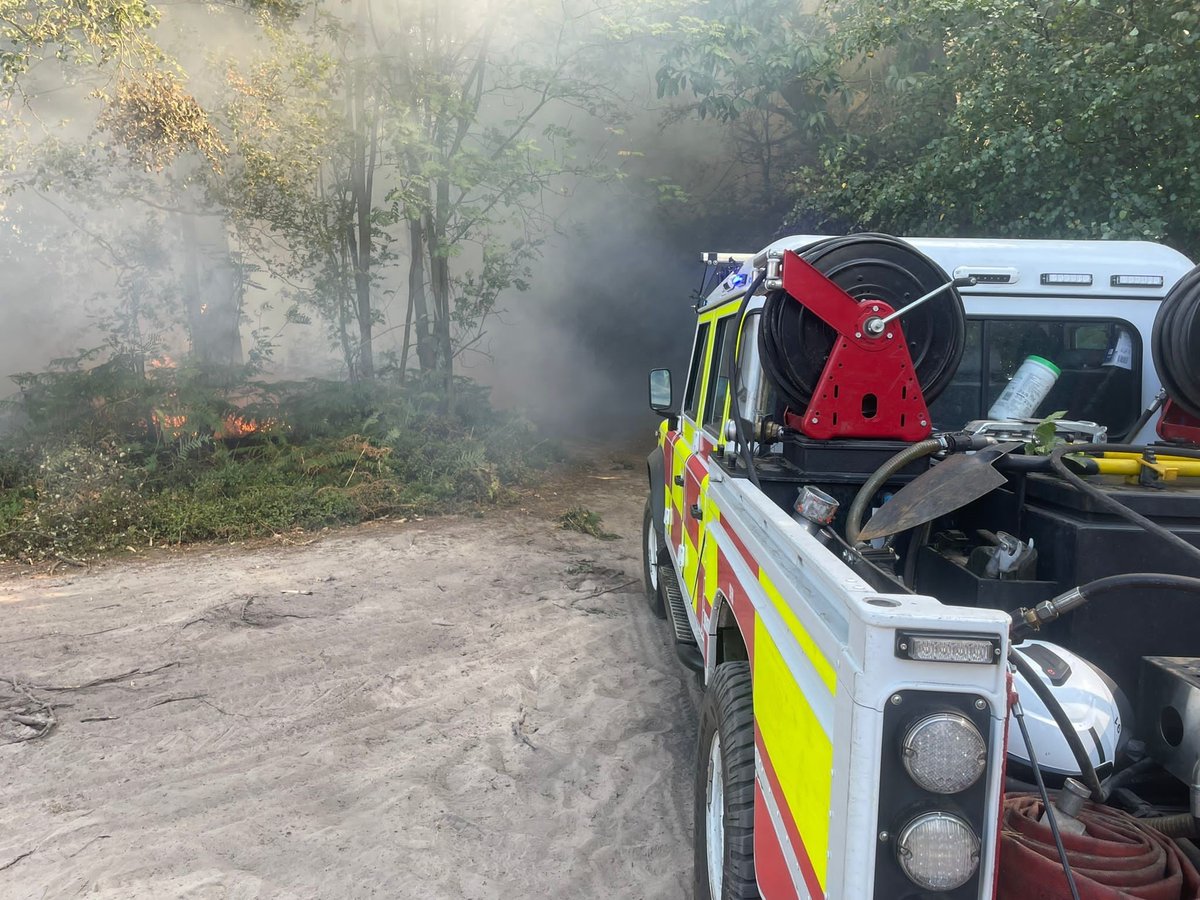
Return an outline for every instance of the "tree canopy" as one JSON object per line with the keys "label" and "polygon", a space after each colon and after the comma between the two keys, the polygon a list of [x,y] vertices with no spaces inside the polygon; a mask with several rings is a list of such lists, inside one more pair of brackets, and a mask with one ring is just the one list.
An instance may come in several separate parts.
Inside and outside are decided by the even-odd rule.
{"label": "tree canopy", "polygon": [[1165,240],[1192,251],[1200,241],[1200,181],[1194,161],[1200,148],[1200,110],[1196,102],[1200,11],[1188,0],[1140,3],[1135,0],[913,0],[885,6],[859,0],[828,2],[784,28],[764,29],[756,23],[771,4],[716,0],[700,5],[706,27],[685,29],[678,46],[668,53],[659,79],[667,93],[692,92],[699,112],[740,119],[765,106],[791,109],[789,90],[818,105],[803,118],[787,117],[791,134],[804,148],[792,154],[789,184],[797,218],[813,227],[881,229],[903,233],[962,234],[1033,237],[1142,238]]}

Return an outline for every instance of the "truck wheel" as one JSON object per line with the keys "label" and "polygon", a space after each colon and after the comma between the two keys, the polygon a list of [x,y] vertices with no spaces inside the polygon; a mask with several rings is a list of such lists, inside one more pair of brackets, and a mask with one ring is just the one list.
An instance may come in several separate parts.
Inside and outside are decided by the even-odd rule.
{"label": "truck wheel", "polygon": [[750,667],[747,661],[719,664],[705,692],[700,719],[695,791],[694,842],[695,897],[699,900],[757,900],[760,896],[756,882],[753,849],[754,798],[755,793],[754,740]]}
{"label": "truck wheel", "polygon": [[650,609],[658,618],[666,618],[666,609],[657,565],[665,548],[665,542],[660,539],[654,524],[651,500],[647,498],[644,514],[643,529],[643,570],[646,593]]}

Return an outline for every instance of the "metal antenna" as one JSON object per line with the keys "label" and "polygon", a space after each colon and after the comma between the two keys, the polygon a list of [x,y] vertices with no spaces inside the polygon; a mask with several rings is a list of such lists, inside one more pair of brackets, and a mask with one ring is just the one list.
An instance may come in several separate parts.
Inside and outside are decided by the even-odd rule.
{"label": "metal antenna", "polygon": [[1030,764],[1043,802],[1049,826],[1051,830],[1071,895],[1072,900],[1081,900],[1066,851],[1062,841],[1055,810],[1050,800],[1031,739],[1024,718],[1023,709],[1018,698],[1013,705],[1013,714],[1016,719],[1029,755]]}

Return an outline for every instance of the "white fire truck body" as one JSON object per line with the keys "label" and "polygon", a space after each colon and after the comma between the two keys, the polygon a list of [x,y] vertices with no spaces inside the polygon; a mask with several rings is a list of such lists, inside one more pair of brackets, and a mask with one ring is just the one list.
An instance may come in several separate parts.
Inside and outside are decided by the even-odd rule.
{"label": "white fire truck body", "polygon": [[[855,546],[792,511],[790,500],[801,483],[781,476],[759,486],[739,470],[729,388],[737,388],[746,421],[766,407],[768,392],[756,340],[763,297],[744,297],[773,255],[815,244],[817,235],[782,240],[730,270],[698,305],[698,326],[682,404],[672,403],[651,460],[645,544],[650,595],[675,627],[681,659],[703,673],[714,711],[701,725],[696,811],[698,896],[808,898],[994,897],[1006,759],[1010,742],[1009,612],[983,605],[956,605],[956,597],[882,588]],[[987,421],[986,406],[1008,377],[1030,334],[1054,333],[1076,396],[1100,392],[1110,436],[1129,429],[1161,390],[1148,350],[1156,311],[1167,292],[1193,265],[1166,247],[1144,243],[914,239],[907,241],[953,276],[976,281],[960,289],[967,316],[966,355],[940,406],[930,406],[938,430],[960,429],[970,421]],[[983,745],[976,781],[956,791],[925,790],[908,768],[920,752],[930,758],[940,752],[934,738],[912,750],[914,728],[941,715],[974,726]],[[752,835],[730,831],[731,797],[748,801],[753,793]],[[739,778],[735,755],[753,770],[744,794],[730,793],[730,779]],[[972,845],[976,857],[959,884],[950,885]],[[834,442],[827,448],[831,454],[870,451]],[[765,458],[774,439],[760,435],[754,440]],[[837,454],[811,467],[837,469]],[[819,455],[823,448],[811,442],[805,452]],[[1144,439],[1154,426],[1136,426]]]}

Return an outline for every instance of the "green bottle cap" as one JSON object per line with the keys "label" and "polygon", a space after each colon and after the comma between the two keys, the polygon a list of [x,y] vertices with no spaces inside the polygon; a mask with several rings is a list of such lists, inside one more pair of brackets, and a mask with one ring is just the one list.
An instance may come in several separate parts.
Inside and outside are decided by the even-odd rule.
{"label": "green bottle cap", "polygon": [[1056,377],[1061,375],[1061,369],[1052,362],[1042,357],[1035,355],[1031,355],[1027,357],[1027,361],[1032,361],[1042,365],[1049,369],[1054,373]]}

